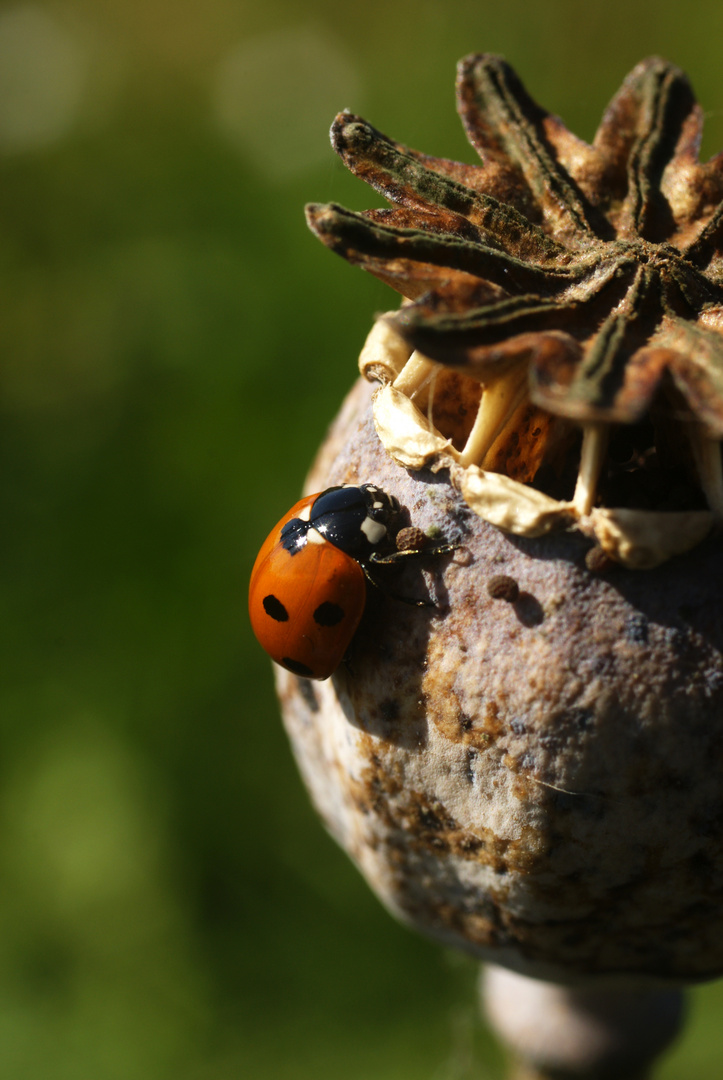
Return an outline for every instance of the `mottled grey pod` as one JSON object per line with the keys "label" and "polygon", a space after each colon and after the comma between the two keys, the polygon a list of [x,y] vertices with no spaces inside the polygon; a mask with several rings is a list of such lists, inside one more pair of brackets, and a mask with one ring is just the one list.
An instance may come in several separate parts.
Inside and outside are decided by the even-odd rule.
{"label": "mottled grey pod", "polygon": [[[723,971],[723,568],[717,538],[648,572],[615,566],[602,576],[585,563],[591,542],[578,533],[558,533],[535,539],[507,535],[472,512],[442,470],[409,472],[395,464],[382,448],[373,426],[369,385],[360,382],[350,395],[309,477],[307,491],[345,482],[373,482],[397,498],[410,515],[408,523],[461,545],[452,555],[387,570],[394,593],[435,600],[435,607],[415,608],[371,587],[366,612],[347,662],[325,683],[311,683],[279,669],[277,679],[283,714],[300,768],[322,819],[387,907],[401,919],[438,940],[518,972],[564,983],[607,985],[611,979],[637,987],[710,979]],[[490,596],[487,582],[497,574],[513,578],[520,592],[507,603]]]}

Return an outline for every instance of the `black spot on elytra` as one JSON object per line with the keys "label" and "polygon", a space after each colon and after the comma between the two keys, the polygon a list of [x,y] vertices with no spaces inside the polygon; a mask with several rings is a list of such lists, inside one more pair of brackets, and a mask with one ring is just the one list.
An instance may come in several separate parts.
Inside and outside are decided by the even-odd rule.
{"label": "black spot on elytra", "polygon": [[339,605],[329,601],[325,601],[316,608],[313,614],[314,621],[320,626],[329,627],[336,626],[344,617],[344,611]]}
{"label": "black spot on elytra", "polygon": [[266,614],[277,622],[283,622],[288,621],[289,615],[284,605],[272,593],[263,598],[262,603]]}
{"label": "black spot on elytra", "polygon": [[307,678],[313,677],[313,671],[306,665],[301,662],[289,657],[282,657],[281,664],[296,675]]}

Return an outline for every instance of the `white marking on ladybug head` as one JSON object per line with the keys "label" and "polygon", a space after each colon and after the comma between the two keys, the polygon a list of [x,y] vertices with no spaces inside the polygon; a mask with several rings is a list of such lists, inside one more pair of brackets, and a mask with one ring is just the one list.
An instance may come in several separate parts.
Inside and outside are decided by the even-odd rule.
{"label": "white marking on ladybug head", "polygon": [[309,522],[312,507],[311,503],[305,507],[301,510],[297,516],[299,520],[305,521]]}
{"label": "white marking on ladybug head", "polygon": [[367,516],[364,520],[361,526],[361,530],[364,534],[371,545],[376,545],[383,539],[386,534],[386,526],[378,522]]}
{"label": "white marking on ladybug head", "polygon": [[307,530],[305,535],[307,542],[317,544],[323,544],[328,542],[326,540],[314,527]]}

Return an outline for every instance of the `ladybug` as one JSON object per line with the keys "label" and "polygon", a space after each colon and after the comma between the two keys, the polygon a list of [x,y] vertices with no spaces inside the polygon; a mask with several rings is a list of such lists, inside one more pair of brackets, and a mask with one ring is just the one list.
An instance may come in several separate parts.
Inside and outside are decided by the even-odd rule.
{"label": "ladybug", "polygon": [[[274,528],[262,546],[252,570],[249,594],[250,621],[257,639],[274,661],[300,677],[322,680],[328,678],[343,661],[364,612],[370,567],[397,562],[410,555],[440,554],[453,550],[454,545],[418,546],[383,555],[379,548],[389,541],[389,526],[400,513],[399,501],[372,484],[334,486],[298,501]],[[428,606],[428,601],[408,601],[419,606]]]}

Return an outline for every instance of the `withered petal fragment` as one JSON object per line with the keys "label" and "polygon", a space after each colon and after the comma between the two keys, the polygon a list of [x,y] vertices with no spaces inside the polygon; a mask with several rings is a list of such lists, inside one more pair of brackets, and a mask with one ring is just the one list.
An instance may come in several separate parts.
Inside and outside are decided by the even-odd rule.
{"label": "withered petal fragment", "polygon": [[429,429],[422,414],[409,399],[392,385],[386,385],[376,392],[374,404],[374,421],[379,436],[386,450],[400,466],[410,469],[420,469],[432,463],[441,453],[450,452],[449,440],[433,429]]}
{"label": "withered petal fragment", "polygon": [[605,553],[616,561],[631,569],[653,569],[674,556],[682,554],[696,546],[709,534],[714,522],[713,514],[705,511],[682,513],[649,513],[643,516],[631,510],[594,508],[590,516],[593,533]]}
{"label": "withered petal fragment", "polygon": [[480,517],[506,531],[522,536],[537,537],[545,534],[558,527],[573,522],[571,506],[559,502],[532,488],[496,473],[485,472],[473,465],[464,470],[452,471],[452,475],[456,478],[465,501]]}

